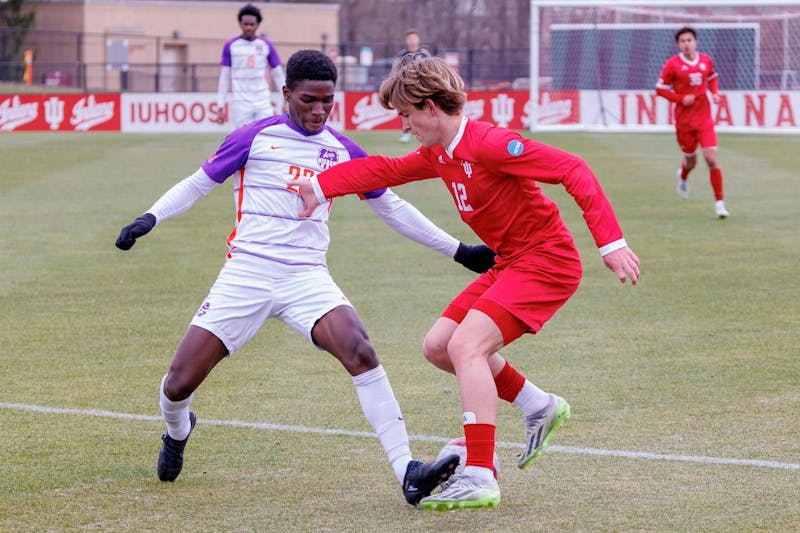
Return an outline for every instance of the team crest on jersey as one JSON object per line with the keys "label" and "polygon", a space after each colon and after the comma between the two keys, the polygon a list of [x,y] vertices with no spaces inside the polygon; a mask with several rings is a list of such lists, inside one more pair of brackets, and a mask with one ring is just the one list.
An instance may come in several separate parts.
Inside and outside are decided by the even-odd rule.
{"label": "team crest on jersey", "polygon": [[473,171],[472,167],[472,164],[468,161],[462,161],[462,166],[467,177],[469,180],[472,176]]}
{"label": "team crest on jersey", "polygon": [[325,148],[321,148],[319,153],[317,161],[318,164],[321,169],[324,170],[328,169],[336,165],[339,161],[338,154],[335,150],[330,150]]}
{"label": "team crest on jersey", "polygon": [[705,71],[706,69],[707,68],[705,63],[700,63],[699,66],[700,70]]}

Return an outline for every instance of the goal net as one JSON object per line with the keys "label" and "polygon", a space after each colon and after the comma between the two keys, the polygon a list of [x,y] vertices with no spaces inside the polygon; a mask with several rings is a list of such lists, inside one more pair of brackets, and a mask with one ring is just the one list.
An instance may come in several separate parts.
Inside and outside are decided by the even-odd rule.
{"label": "goal net", "polygon": [[671,103],[655,95],[655,85],[665,61],[679,52],[674,37],[675,31],[684,26],[695,28],[698,38],[698,51],[711,55],[719,80],[721,103],[713,109],[719,130],[800,133],[800,1],[772,0],[651,0],[627,1],[531,0],[530,95],[525,122],[531,130],[560,128],[642,130],[667,130],[672,128]]}

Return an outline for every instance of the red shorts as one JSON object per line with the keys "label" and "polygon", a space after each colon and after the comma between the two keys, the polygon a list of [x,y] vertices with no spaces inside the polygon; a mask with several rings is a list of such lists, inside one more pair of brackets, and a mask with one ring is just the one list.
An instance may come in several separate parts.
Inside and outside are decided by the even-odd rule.
{"label": "red shorts", "polygon": [[703,149],[711,149],[717,147],[717,139],[713,123],[709,123],[704,126],[697,128],[686,126],[677,126],[676,131],[677,142],[685,156],[696,154],[698,145]]}
{"label": "red shorts", "polygon": [[581,260],[572,240],[560,240],[555,242],[548,242],[506,264],[502,260],[492,269],[480,276],[453,299],[441,316],[460,323],[470,309],[479,310],[489,316],[501,330],[505,345],[527,332],[536,333],[576,291],[579,285],[582,273]]}

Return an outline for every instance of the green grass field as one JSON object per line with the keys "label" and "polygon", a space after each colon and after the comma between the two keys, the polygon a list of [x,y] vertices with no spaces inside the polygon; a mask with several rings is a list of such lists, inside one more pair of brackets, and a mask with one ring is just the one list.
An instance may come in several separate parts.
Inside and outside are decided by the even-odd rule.
{"label": "green grass field", "polygon": [[[194,396],[199,423],[187,448],[184,471],[175,483],[159,483],[154,472],[163,426],[158,408],[158,384],[189,321],[224,261],[224,241],[234,219],[230,184],[223,185],[188,212],[160,226],[127,253],[113,247],[118,231],[178,180],[193,172],[222,139],[215,135],[17,134],[0,136],[0,430],[0,531],[652,531],[797,531],[800,526],[800,202],[800,163],[797,137],[721,135],[719,157],[725,173],[729,220],[716,220],[705,166],[692,175],[690,200],[681,202],[673,191],[678,152],[671,134],[547,134],[538,138],[584,156],[601,179],[643,269],[639,286],[622,285],[603,267],[576,206],[561,188],[546,186],[577,238],[586,274],[579,292],[539,334],[515,341],[504,354],[534,382],[569,399],[574,412],[542,458],[524,472],[514,466],[524,436],[517,409],[501,404],[498,427],[503,502],[496,510],[430,514],[408,506],[359,407],[349,376],[335,361],[279,322],[269,322],[249,345],[218,367]],[[471,279],[471,274],[448,259],[399,237],[353,197],[335,200],[329,261],[333,275],[360,311],[401,403],[417,458],[431,460],[445,440],[462,434],[456,380],[427,364],[419,353],[422,337],[452,296]],[[470,243],[477,239],[460,221],[441,182],[429,181],[396,189],[446,230]],[[409,149],[394,132],[352,135],[372,153],[400,154]]]}

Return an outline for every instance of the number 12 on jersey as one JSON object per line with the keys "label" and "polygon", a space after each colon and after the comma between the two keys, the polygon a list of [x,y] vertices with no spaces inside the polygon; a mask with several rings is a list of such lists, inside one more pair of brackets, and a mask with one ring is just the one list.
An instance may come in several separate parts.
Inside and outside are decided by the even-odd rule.
{"label": "number 12 on jersey", "polygon": [[469,203],[467,203],[467,194],[466,189],[463,183],[451,182],[451,186],[453,190],[453,195],[456,202],[457,207],[459,211],[466,212],[473,211],[473,209]]}

